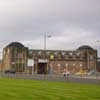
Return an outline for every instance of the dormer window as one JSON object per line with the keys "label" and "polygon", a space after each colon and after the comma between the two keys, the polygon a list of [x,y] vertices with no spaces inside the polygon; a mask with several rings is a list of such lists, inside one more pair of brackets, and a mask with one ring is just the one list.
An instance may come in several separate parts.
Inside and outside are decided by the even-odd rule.
{"label": "dormer window", "polygon": [[65,55],[65,59],[68,59],[68,55]]}
{"label": "dormer window", "polygon": [[45,53],[48,55],[51,53],[49,51]]}
{"label": "dormer window", "polygon": [[62,52],[63,57],[65,54],[65,52]]}
{"label": "dormer window", "polygon": [[74,54],[71,52],[68,54],[71,56]]}
{"label": "dormer window", "polygon": [[57,56],[58,52],[53,53]]}

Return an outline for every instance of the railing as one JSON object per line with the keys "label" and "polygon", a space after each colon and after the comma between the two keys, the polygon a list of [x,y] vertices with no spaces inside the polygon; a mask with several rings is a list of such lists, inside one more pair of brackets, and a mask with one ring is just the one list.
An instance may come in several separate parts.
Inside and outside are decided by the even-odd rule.
{"label": "railing", "polygon": [[13,78],[18,79],[22,79],[37,80],[42,80],[57,81],[61,81],[68,82],[66,81],[71,82],[86,83],[93,83],[100,84],[100,76],[96,77],[92,76],[76,76],[72,75],[68,76],[60,75],[50,75],[36,74],[31,75],[33,74],[24,74],[26,73],[22,74],[21,73],[17,74],[13,74],[7,73],[9,74],[1,73],[0,76],[2,78],[11,78],[12,79]]}

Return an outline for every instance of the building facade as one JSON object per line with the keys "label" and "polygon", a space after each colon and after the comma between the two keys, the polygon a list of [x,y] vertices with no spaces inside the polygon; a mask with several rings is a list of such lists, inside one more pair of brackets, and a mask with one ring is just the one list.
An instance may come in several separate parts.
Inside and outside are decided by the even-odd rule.
{"label": "building facade", "polygon": [[84,71],[88,71],[88,72],[92,70],[96,70],[97,58],[96,60],[97,56],[97,50],[95,50],[92,48],[88,46],[81,46],[83,47],[79,47],[77,50],[73,51],[69,51],[57,50],[45,50],[47,51],[41,50],[29,50],[29,55],[33,60],[34,58],[34,72],[40,74],[50,73],[53,74],[61,74],[67,71],[68,71],[73,74],[83,70]]}
{"label": "building facade", "polygon": [[100,72],[100,58],[98,58],[97,61],[97,71]]}
{"label": "building facade", "polygon": [[24,71],[27,66],[28,51],[28,48],[24,47],[25,46],[18,42],[14,42],[12,43],[11,43],[3,49],[3,64],[2,71],[9,71],[16,72],[20,72]]}
{"label": "building facade", "polygon": [[[3,51],[3,71],[9,70],[13,70],[17,72],[27,72],[28,69],[31,73],[44,74],[61,74],[68,71],[73,74],[78,72],[81,71],[87,71],[96,70],[97,58],[97,50],[94,49],[89,46],[82,46],[77,49],[73,51],[57,50],[30,50],[22,45],[21,43],[15,42],[14,42],[5,47]],[[32,66],[28,66],[28,59],[30,59],[34,61],[34,65],[33,63]]]}

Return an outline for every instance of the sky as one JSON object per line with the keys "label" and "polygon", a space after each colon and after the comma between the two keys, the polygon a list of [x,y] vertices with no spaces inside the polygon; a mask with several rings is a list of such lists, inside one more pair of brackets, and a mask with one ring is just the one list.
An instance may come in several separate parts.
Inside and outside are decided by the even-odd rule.
{"label": "sky", "polygon": [[51,38],[47,38],[47,49],[66,50],[70,50],[77,49],[79,46],[84,45],[89,45],[93,47],[94,49],[98,49],[98,54],[100,57],[100,0],[0,0],[0,54],[2,54],[2,49],[11,42],[13,42],[18,41],[22,43],[26,46],[33,49],[43,49],[44,47],[44,34],[51,35]]}

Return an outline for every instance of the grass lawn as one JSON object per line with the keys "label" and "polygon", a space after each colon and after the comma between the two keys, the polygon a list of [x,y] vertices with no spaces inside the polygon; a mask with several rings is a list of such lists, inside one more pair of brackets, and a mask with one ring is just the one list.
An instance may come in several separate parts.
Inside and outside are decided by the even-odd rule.
{"label": "grass lawn", "polygon": [[73,83],[59,82],[54,82],[42,81],[26,80],[20,80],[8,79],[4,79],[0,78],[0,100],[100,100],[100,86],[98,85],[82,84]]}

